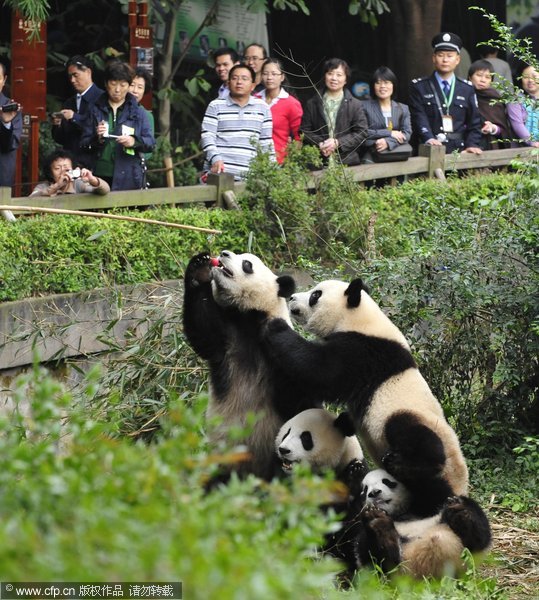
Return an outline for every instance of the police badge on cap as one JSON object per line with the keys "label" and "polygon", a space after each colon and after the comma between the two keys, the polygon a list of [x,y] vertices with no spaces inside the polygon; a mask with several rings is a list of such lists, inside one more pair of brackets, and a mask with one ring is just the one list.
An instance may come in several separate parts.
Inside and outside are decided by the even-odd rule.
{"label": "police badge on cap", "polygon": [[453,33],[447,32],[443,32],[436,35],[432,40],[432,45],[434,52],[443,50],[448,51],[455,51],[460,54],[460,51],[463,45],[461,38],[457,35]]}

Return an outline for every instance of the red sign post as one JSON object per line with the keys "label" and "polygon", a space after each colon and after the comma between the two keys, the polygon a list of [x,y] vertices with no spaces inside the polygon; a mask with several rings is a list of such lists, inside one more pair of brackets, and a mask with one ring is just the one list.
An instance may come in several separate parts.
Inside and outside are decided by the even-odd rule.
{"label": "red sign post", "polygon": [[29,34],[35,28],[34,23],[21,16],[17,11],[12,14],[11,41],[12,54],[11,61],[11,79],[10,96],[22,105],[23,117],[23,139],[28,140],[28,162],[25,169],[22,163],[22,148],[19,147],[15,182],[14,196],[22,195],[21,183],[24,175],[26,180],[32,183],[38,181],[39,122],[46,119],[46,66],[47,34],[46,23],[41,24],[35,39],[30,40]]}
{"label": "red sign post", "polygon": [[[148,4],[147,0],[129,0],[128,5],[128,19],[130,50],[130,62],[133,67],[143,67],[153,76],[154,65],[153,42],[153,32],[149,25]],[[142,105],[151,111],[152,105],[152,95],[150,90],[143,96]]]}

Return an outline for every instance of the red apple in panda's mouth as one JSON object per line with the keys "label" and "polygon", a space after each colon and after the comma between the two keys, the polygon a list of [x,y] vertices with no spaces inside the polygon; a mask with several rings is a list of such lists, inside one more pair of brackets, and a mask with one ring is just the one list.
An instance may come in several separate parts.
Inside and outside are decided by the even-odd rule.
{"label": "red apple in panda's mouth", "polygon": [[210,266],[216,268],[217,268],[226,276],[230,278],[234,277],[233,276],[233,272],[225,267],[223,263],[221,262],[219,258],[215,257],[211,257],[213,258],[210,258]]}

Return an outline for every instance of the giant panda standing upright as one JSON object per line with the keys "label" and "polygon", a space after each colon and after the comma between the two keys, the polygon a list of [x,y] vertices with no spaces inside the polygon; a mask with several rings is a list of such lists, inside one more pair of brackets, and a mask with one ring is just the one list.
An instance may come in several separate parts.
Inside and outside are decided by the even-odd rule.
{"label": "giant panda standing upright", "polygon": [[327,400],[335,404],[345,404],[355,420],[363,445],[373,460],[406,486],[412,494],[411,512],[422,518],[438,513],[449,496],[466,495],[468,490],[468,471],[456,434],[444,417],[442,408],[419,371],[404,336],[367,293],[360,278],[349,283],[333,280],[322,282],[308,292],[295,294],[290,299],[290,313],[304,323],[307,330],[324,339],[310,342],[297,334],[281,319],[272,319],[265,330],[265,343],[282,370],[290,377],[306,385],[317,387]]}
{"label": "giant panda standing upright", "polygon": [[236,254],[230,251],[222,251],[217,261],[204,252],[194,256],[186,267],[183,315],[184,332],[189,342],[198,355],[208,362],[210,374],[210,395],[208,418],[219,417],[223,423],[213,435],[214,442],[227,437],[228,430],[234,426],[246,427],[248,413],[256,413],[258,419],[251,434],[245,441],[252,459],[243,466],[243,471],[268,479],[272,477],[276,468],[274,452],[274,439],[282,423],[302,410],[315,406],[314,396],[304,387],[293,381],[263,349],[261,341],[261,327],[269,317],[280,318],[288,328],[291,324],[285,298],[293,293],[295,285],[291,276],[278,277],[253,254]]}

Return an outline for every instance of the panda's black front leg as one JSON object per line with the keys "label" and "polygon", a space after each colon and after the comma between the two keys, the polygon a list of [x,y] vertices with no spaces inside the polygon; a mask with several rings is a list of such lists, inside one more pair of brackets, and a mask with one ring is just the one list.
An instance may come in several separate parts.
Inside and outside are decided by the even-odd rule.
{"label": "panda's black front leg", "polygon": [[342,364],[337,352],[332,352],[332,348],[328,344],[306,340],[296,332],[282,319],[275,318],[268,321],[262,332],[262,339],[266,348],[281,370],[291,378],[306,386],[318,388],[331,387],[332,381],[338,378],[342,370]]}
{"label": "panda's black front leg", "polygon": [[441,521],[449,526],[460,538],[464,546],[472,552],[477,552],[485,550],[491,544],[491,531],[489,522],[487,516],[477,502],[468,497],[462,496],[455,496],[447,499],[442,512]]}
{"label": "panda's black front leg", "polygon": [[223,352],[225,335],[224,322],[222,315],[222,310],[216,303],[213,297],[211,283],[211,276],[210,255],[206,252],[193,256],[189,262],[185,271],[184,284],[183,325],[185,336],[197,354],[206,360],[214,360],[221,356]]}

